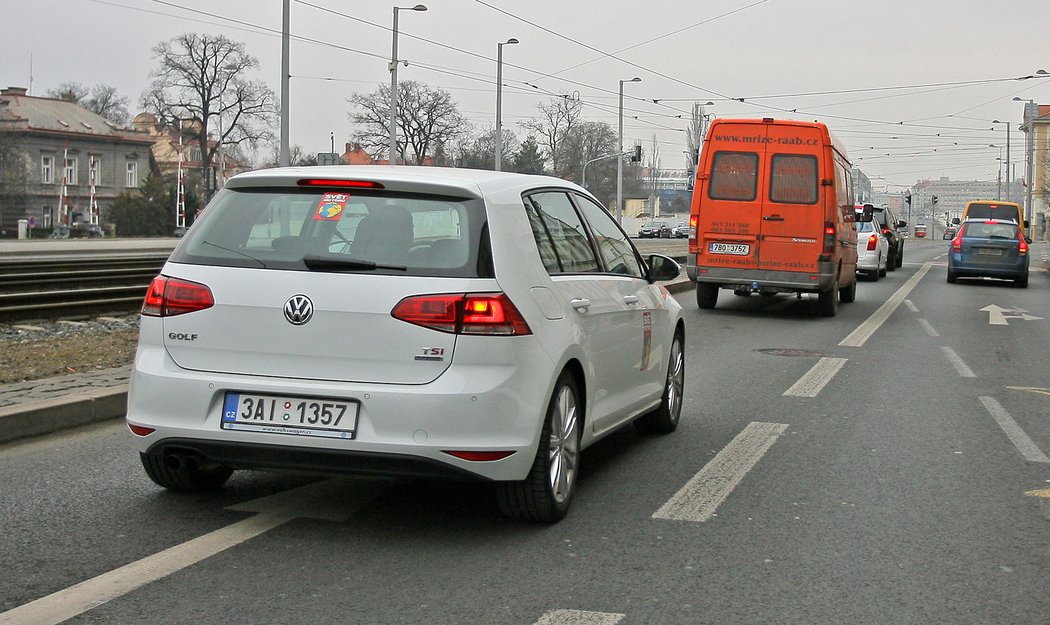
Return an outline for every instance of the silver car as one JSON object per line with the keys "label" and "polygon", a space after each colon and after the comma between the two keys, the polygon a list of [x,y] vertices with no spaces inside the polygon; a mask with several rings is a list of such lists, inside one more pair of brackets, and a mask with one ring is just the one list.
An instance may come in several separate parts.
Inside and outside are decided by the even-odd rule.
{"label": "silver car", "polygon": [[126,417],[148,477],[165,488],[190,491],[220,487],[237,468],[460,478],[497,482],[499,508],[510,517],[549,522],[565,516],[574,495],[582,449],[630,422],[644,430],[669,433],[678,425],[684,388],[684,326],[679,305],[657,281],[677,277],[679,265],[664,255],[641,256],[609,213],[585,189],[556,178],[457,169],[367,166],[271,169],[232,177],[174,251],[145,298]]}

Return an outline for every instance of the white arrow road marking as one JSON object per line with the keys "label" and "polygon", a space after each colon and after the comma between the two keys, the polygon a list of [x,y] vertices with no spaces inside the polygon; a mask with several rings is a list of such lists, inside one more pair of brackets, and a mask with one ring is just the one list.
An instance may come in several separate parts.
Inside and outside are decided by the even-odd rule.
{"label": "white arrow road marking", "polygon": [[333,521],[343,521],[380,494],[387,487],[376,482],[356,481],[340,478],[325,480],[256,500],[232,506],[231,510],[260,512],[254,516],[173,547],[0,614],[0,625],[56,625],[152,582],[160,579],[255,537],[296,518],[314,518]]}
{"label": "white arrow road marking", "polygon": [[752,422],[710,461],[653,515],[653,519],[663,519],[702,522],[708,520],[719,506],[759,461],[782,433],[788,428],[787,424]]}
{"label": "white arrow road marking", "polygon": [[979,400],[1022,455],[1028,462],[1050,463],[1050,460],[1027,435],[998,401],[991,397],[981,396]]}
{"label": "white arrow road marking", "polygon": [[1014,309],[1004,308],[993,304],[980,309],[980,311],[989,313],[989,325],[1008,325],[1008,319],[1015,318],[1026,321],[1035,320],[1041,320],[1044,318],[1025,314],[1028,312],[1023,309]]}
{"label": "white arrow road marking", "polygon": [[615,625],[624,618],[624,614],[607,613],[575,610],[554,610],[544,614],[534,625]]}

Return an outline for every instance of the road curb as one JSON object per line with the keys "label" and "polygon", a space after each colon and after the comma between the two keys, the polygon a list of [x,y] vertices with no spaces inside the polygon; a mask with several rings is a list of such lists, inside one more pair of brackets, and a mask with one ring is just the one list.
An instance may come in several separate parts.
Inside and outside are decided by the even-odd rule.
{"label": "road curb", "polygon": [[126,413],[128,385],[104,388],[33,402],[12,405],[0,408],[0,443],[47,434],[82,425],[123,417]]}

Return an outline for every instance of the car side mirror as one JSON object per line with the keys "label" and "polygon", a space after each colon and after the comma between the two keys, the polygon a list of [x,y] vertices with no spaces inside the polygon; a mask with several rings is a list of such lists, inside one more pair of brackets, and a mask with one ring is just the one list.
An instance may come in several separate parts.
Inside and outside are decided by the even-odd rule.
{"label": "car side mirror", "polygon": [[1029,228],[1030,226],[1030,221],[1028,220],[1023,220],[1023,227],[1025,228]]}
{"label": "car side mirror", "polygon": [[907,226],[907,222],[902,220],[897,222],[897,228],[906,228]]}
{"label": "car side mirror", "polygon": [[681,267],[678,262],[671,258],[660,254],[651,254],[647,260],[649,268],[649,281],[652,282],[673,280],[678,277],[681,271]]}
{"label": "car side mirror", "polygon": [[957,217],[952,219],[952,224],[957,226],[961,224],[961,222],[960,218]]}
{"label": "car side mirror", "polygon": [[1032,239],[1029,237],[1028,236],[1024,236],[1024,239],[1027,244],[1032,244]]}

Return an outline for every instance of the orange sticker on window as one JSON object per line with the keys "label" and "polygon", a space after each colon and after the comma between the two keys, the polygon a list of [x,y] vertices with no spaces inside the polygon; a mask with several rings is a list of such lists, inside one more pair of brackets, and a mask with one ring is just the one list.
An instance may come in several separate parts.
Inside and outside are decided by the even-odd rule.
{"label": "orange sticker on window", "polygon": [[325,193],[322,197],[313,218],[314,220],[329,221],[338,221],[343,213],[350,196],[349,194],[341,193]]}

